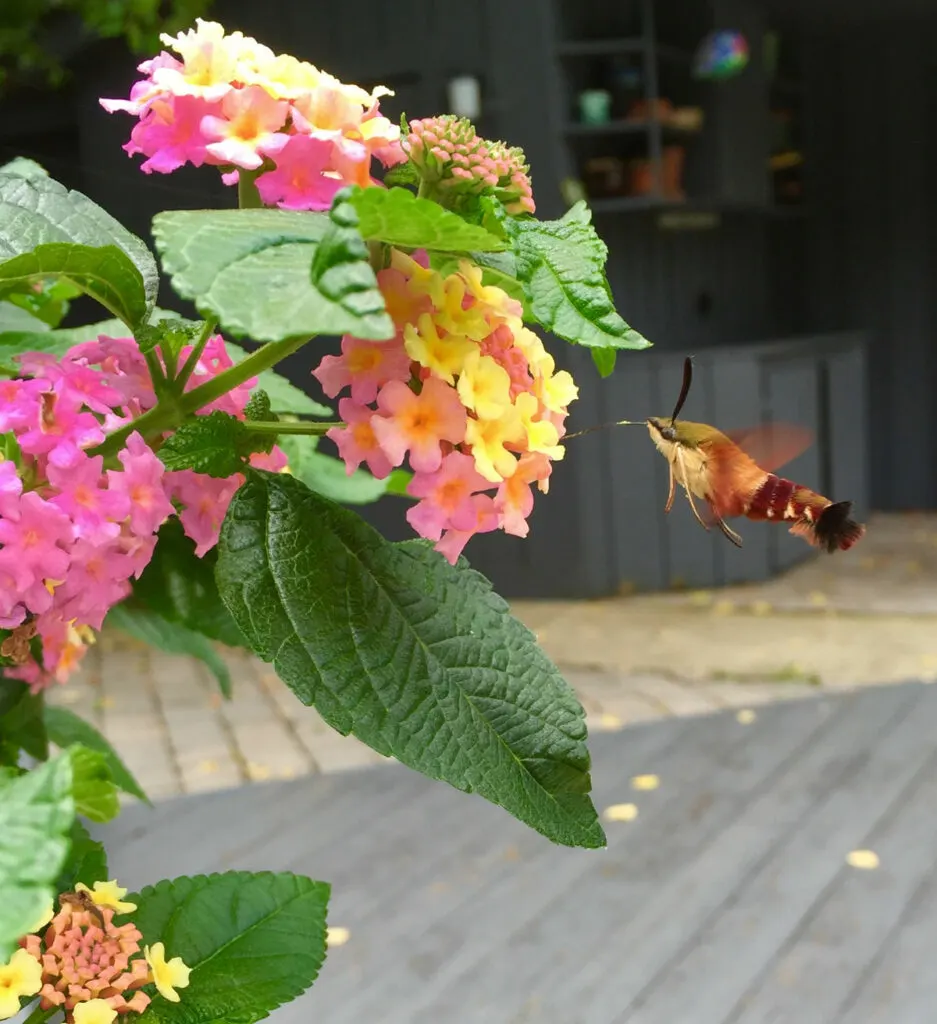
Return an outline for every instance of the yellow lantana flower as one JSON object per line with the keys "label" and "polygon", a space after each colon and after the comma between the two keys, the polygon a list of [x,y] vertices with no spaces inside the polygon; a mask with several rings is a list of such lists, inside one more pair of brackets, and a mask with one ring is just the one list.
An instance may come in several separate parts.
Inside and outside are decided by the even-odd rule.
{"label": "yellow lantana flower", "polygon": [[474,304],[466,310],[463,306],[466,290],[465,282],[457,273],[446,278],[444,284],[444,302],[435,315],[436,322],[449,333],[463,336],[479,342],[490,334],[492,329],[478,305]]}
{"label": "yellow lantana flower", "polygon": [[47,901],[42,912],[37,919],[35,923],[27,930],[27,934],[33,934],[38,932],[50,922],[55,912],[54,900],[50,897]]}
{"label": "yellow lantana flower", "polygon": [[431,370],[434,375],[450,385],[454,384],[454,376],[462,372],[465,361],[469,354],[476,350],[475,344],[466,338],[455,335],[440,336],[433,318],[427,313],[422,313],[418,319],[416,328],[411,323],[404,326],[404,347],[410,358]]}
{"label": "yellow lantana flower", "polygon": [[424,267],[415,260],[397,249],[391,249],[391,267],[402,272],[408,278],[407,285],[412,294],[420,296],[428,296],[436,308],[442,307],[445,301],[444,284],[442,276],[436,271]]}
{"label": "yellow lantana flower", "polygon": [[481,354],[476,348],[466,357],[457,387],[460,398],[465,407],[475,412],[480,419],[499,419],[511,405],[510,386],[511,382],[509,374],[497,361],[490,356]]}
{"label": "yellow lantana flower", "polygon": [[165,950],[163,942],[157,942],[152,946],[144,946],[144,954],[146,961],[150,966],[156,988],[163,997],[172,1002],[179,1002],[180,998],[175,989],[188,987],[191,969],[184,964],[181,958],[175,957],[167,962],[165,958]]}
{"label": "yellow lantana flower", "polygon": [[92,890],[82,883],[77,883],[75,887],[76,891],[88,893],[95,905],[109,908],[120,914],[133,912],[137,909],[137,905],[129,902],[122,902],[123,897],[127,894],[128,889],[118,886],[116,879],[103,882],[94,882]]}
{"label": "yellow lantana flower", "polygon": [[546,375],[536,380],[534,384],[534,390],[543,405],[552,412],[565,413],[569,404],[578,398],[579,391],[569,371],[561,370],[551,376]]}
{"label": "yellow lantana flower", "polygon": [[520,304],[509,296],[504,290],[495,286],[484,286],[483,281],[483,269],[466,260],[459,260],[459,273],[466,283],[470,294],[479,302],[501,313],[514,313]]}
{"label": "yellow lantana flower", "polygon": [[534,420],[540,409],[539,401],[530,393],[524,392],[517,395],[515,405],[527,436],[527,447],[529,451],[543,453],[556,462],[564,457],[565,449],[559,443],[559,434],[554,424],[548,420]]}
{"label": "yellow lantana flower", "polygon": [[466,427],[465,441],[470,445],[477,469],[481,476],[493,483],[500,483],[514,474],[517,464],[517,457],[507,450],[505,445],[509,443],[519,443],[524,437],[524,428],[517,410],[512,405],[500,420],[484,420],[469,418]]}
{"label": "yellow lantana flower", "polygon": [[0,967],[0,1020],[5,1020],[18,1014],[20,1010],[20,998],[35,996],[42,986],[42,966],[29,952],[22,948],[17,950],[6,964]]}
{"label": "yellow lantana flower", "polygon": [[74,1008],[72,1013],[74,1024],[112,1024],[117,1016],[116,1010],[104,999],[96,998],[84,1002],[78,1003]]}

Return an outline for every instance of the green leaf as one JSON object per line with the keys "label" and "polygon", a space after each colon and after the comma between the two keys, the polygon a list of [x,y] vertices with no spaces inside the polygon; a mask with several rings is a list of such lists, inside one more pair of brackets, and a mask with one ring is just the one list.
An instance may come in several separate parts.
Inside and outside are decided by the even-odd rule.
{"label": "green leaf", "polygon": [[63,754],[16,778],[9,772],[0,775],[0,889],[4,897],[0,901],[0,963],[9,958],[16,942],[34,926],[54,896],[53,885],[64,865],[69,849],[69,835],[75,812],[72,794],[72,771],[70,755]]}
{"label": "green leaf", "polygon": [[607,249],[591,225],[591,212],[585,202],[579,202],[568,211],[561,220],[544,222],[529,218],[506,218],[503,223],[513,243],[517,276],[527,289],[532,314],[542,326],[571,343],[597,348],[640,349],[649,347],[650,342],[627,325],[616,311],[605,273]]}
{"label": "green leaf", "polygon": [[78,883],[82,883],[92,889],[94,882],[108,880],[108,871],[107,856],[103,844],[93,839],[83,824],[76,820],[72,824],[70,853],[55,886],[55,890],[59,893],[73,890]]}
{"label": "green leaf", "polygon": [[17,176],[25,178],[35,178],[48,177],[48,172],[38,163],[30,159],[22,157],[17,157],[12,160],[0,166],[0,174],[5,175]]}
{"label": "green leaf", "polygon": [[262,389],[258,388],[252,394],[245,407],[244,412],[245,420],[250,421],[254,420],[265,421],[270,421],[274,419],[275,415],[272,411],[270,399],[266,392]]}
{"label": "green leaf", "polygon": [[149,311],[149,307],[142,277],[128,256],[115,245],[93,248],[88,246],[65,243],[48,243],[37,246],[30,252],[0,262],[0,296],[22,286],[36,283],[50,277],[62,277],[101,304],[133,330],[143,322]]}
{"label": "green leaf", "polygon": [[141,275],[148,309],[155,303],[159,282],[155,260],[145,244],[99,206],[78,191],[70,191],[50,177],[25,177],[0,171],[0,261],[27,253],[45,243],[66,242],[93,247],[117,246],[125,253]]}
{"label": "green leaf", "polygon": [[603,378],[609,377],[613,373],[616,363],[617,351],[613,348],[593,348],[591,351],[593,361],[598,371]]}
{"label": "green leaf", "polygon": [[43,719],[43,699],[41,694],[33,694],[27,685],[14,680],[7,680],[3,682],[13,690],[13,694],[5,694],[4,704],[9,703],[9,708],[0,715],[0,743],[5,751],[16,753],[21,750],[36,760],[45,760],[48,756],[48,742]]}
{"label": "green leaf", "polygon": [[118,793],[108,766],[108,758],[98,750],[94,750],[79,744],[72,744],[67,750],[72,760],[73,784],[73,794],[76,812],[94,822],[102,823],[112,820],[120,811]]}
{"label": "green leaf", "polygon": [[326,955],[326,918],[330,886],[293,873],[232,872],[164,880],[127,898],[138,905],[133,917],[145,943],[164,942],[167,959],[179,956],[192,971],[179,1003],[171,1003],[158,995],[138,1019],[141,1024],[252,1024],[303,993],[316,979]]}
{"label": "green leaf", "polygon": [[46,705],[43,710],[43,717],[47,734],[50,741],[60,748],[65,748],[77,744],[99,753],[104,757],[112,779],[118,788],[142,801],[149,803],[149,800],[137,781],[106,738],[92,725],[67,708],[53,705]]}
{"label": "green leaf", "polygon": [[366,239],[378,240],[394,246],[453,252],[476,251],[499,251],[508,248],[507,243],[478,225],[472,224],[428,199],[418,197],[404,188],[356,188],[349,198],[358,214],[360,234]]}
{"label": "green leaf", "polygon": [[574,694],[525,627],[509,615],[506,603],[463,561],[455,568],[423,541],[389,544],[357,515],[314,494],[288,475],[253,472],[233,499],[222,528],[216,575],[221,595],[254,651],[267,661],[305,704],[314,705],[328,724],[345,735],[350,732],[381,753],[467,792],[478,792],[557,843],[598,848],[605,840],[589,795],[591,785],[584,713]]}
{"label": "green leaf", "polygon": [[344,462],[318,451],[314,443],[315,438],[297,435],[281,435],[276,442],[287,456],[290,474],[301,481],[312,490],[340,503],[351,504],[367,504],[376,501],[387,492],[392,478],[379,480],[366,471],[358,469],[348,476]]}
{"label": "green leaf", "polygon": [[62,356],[73,346],[91,340],[95,340],[101,335],[112,337],[127,337],[129,332],[124,324],[118,319],[109,319],[84,326],[57,330],[39,329],[38,321],[34,321],[35,326],[30,330],[0,329],[0,361],[5,361],[18,354],[30,352],[41,352]]}
{"label": "green leaf", "polygon": [[385,187],[412,186],[417,187],[421,181],[421,176],[417,167],[409,160],[403,163],[398,164],[386,170],[382,180]]}
{"label": "green leaf", "polygon": [[136,604],[144,606],[165,619],[232,647],[246,647],[244,638],[220,598],[214,576],[217,552],[214,548],[200,558],[195,555],[195,542],[186,536],[177,517],[171,517],[160,530],[154,554],[140,578],[133,582],[133,599]]}
{"label": "green leaf", "polygon": [[178,623],[170,621],[150,609],[136,607],[125,602],[111,608],[104,622],[166,653],[192,656],[200,660],[215,677],[224,696],[231,697],[231,683],[230,674],[224,661],[206,636]]}
{"label": "green leaf", "polygon": [[276,440],[273,434],[252,432],[244,422],[220,410],[215,410],[207,415],[196,416],[180,425],[176,432],[167,439],[159,449],[159,458],[167,470],[172,471],[189,469],[223,479],[245,470],[247,457],[253,452],[271,450]]}
{"label": "green leaf", "polygon": [[[178,294],[194,301],[202,315],[215,315],[227,332],[261,341],[320,334],[335,335],[350,334],[379,341],[393,337],[394,330],[365,253],[356,259],[355,282],[367,288],[356,293],[357,305],[349,310],[344,293],[339,302],[316,287],[309,272],[318,247],[332,224],[327,214],[266,209],[174,211],[160,213],[154,218],[153,233],[166,270]],[[262,386],[274,397],[266,382]]]}
{"label": "green leaf", "polygon": [[49,329],[48,325],[20,305],[4,299],[0,304],[0,337],[9,332],[46,333]]}
{"label": "green leaf", "polygon": [[[272,411],[276,413],[292,413],[298,415],[321,417],[330,417],[333,411],[330,407],[314,400],[299,388],[289,382],[286,378],[272,370],[265,370],[258,375],[258,388],[262,388],[270,399]],[[247,355],[246,350],[225,338],[225,347],[236,363]]]}
{"label": "green leaf", "polygon": [[156,322],[144,325],[135,332],[135,339],[141,352],[145,354],[159,347],[174,359],[185,346],[191,344],[200,331],[202,325],[198,322],[189,321],[179,317],[167,317]]}

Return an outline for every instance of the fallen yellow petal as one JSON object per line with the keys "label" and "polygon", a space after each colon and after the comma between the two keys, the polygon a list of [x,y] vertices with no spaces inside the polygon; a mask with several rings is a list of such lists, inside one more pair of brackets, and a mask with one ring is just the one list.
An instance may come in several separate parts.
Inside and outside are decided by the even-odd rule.
{"label": "fallen yellow petal", "polygon": [[213,774],[219,770],[219,766],[216,760],[209,759],[200,761],[197,767],[198,771],[205,774]]}
{"label": "fallen yellow petal", "polygon": [[864,870],[873,870],[879,867],[880,862],[877,854],[871,850],[854,850],[849,853],[846,858],[847,863],[852,867]]}
{"label": "fallen yellow petal", "polygon": [[773,606],[770,602],[763,600],[757,600],[751,606],[752,613],[758,616],[765,616],[770,614],[773,610]]}
{"label": "fallen yellow petal", "polygon": [[809,600],[811,605],[819,607],[824,606],[828,604],[828,597],[823,591],[812,591],[809,596]]}
{"label": "fallen yellow petal", "polygon": [[618,729],[623,725],[622,720],[616,715],[609,713],[602,713],[599,717],[599,723],[602,728],[609,729]]}
{"label": "fallen yellow petal", "polygon": [[337,947],[346,944],[350,937],[350,930],[344,927],[328,927],[326,940],[328,948]]}
{"label": "fallen yellow petal", "polygon": [[752,724],[755,720],[757,716],[754,710],[746,708],[738,711],[736,715],[736,719],[740,724],[747,725]]}
{"label": "fallen yellow petal", "polygon": [[648,791],[658,789],[660,782],[659,777],[654,774],[646,774],[633,777],[631,781],[631,785],[633,789],[641,791]]}
{"label": "fallen yellow petal", "polygon": [[733,601],[726,599],[722,599],[714,604],[712,610],[715,615],[730,615],[734,613],[736,609],[736,605]]}
{"label": "fallen yellow petal", "polygon": [[638,809],[636,805],[632,803],[619,804],[611,805],[604,810],[603,815],[606,821],[625,822],[629,822],[634,820],[638,815]]}

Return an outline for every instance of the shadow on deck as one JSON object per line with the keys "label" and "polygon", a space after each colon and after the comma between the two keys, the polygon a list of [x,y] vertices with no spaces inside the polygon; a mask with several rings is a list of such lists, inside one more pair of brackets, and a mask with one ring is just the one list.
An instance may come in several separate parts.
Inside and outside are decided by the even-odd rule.
{"label": "shadow on deck", "polygon": [[[597,807],[634,801],[640,813],[632,823],[607,823],[609,847],[597,853],[556,848],[488,804],[394,766],[177,799],[149,811],[135,806],[102,833],[110,844],[111,873],[133,889],[166,876],[236,868],[298,871],[334,883],[330,924],[350,929],[348,944],[331,950],[320,979],[306,996],[272,1014],[277,1024],[322,1020],[334,1024],[612,1024],[833,1024],[919,1024],[937,999],[937,975],[932,969],[937,913],[937,687],[908,684],[766,707],[745,727],[732,712],[634,727],[592,739]],[[860,871],[846,865],[853,849],[873,849],[881,859],[878,870]],[[635,793],[629,779],[646,772],[659,775],[659,789]]]}

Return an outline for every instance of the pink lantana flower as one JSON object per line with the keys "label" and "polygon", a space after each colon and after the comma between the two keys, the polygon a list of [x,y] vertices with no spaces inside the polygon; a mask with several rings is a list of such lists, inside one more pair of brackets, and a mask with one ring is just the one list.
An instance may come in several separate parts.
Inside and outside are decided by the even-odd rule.
{"label": "pink lantana flower", "polygon": [[201,558],[217,544],[221,525],[231,500],[243,480],[241,474],[225,479],[219,479],[187,470],[168,473],[167,480],[173,496],[185,506],[179,515],[185,533],[196,542],[195,555]]}
{"label": "pink lantana flower", "polygon": [[50,463],[47,472],[49,483],[59,491],[49,501],[63,511],[73,522],[75,536],[96,544],[115,538],[120,532],[119,523],[130,514],[131,504],[127,494],[117,490],[104,489],[103,456],[90,457],[81,451],[72,465],[64,469]]}
{"label": "pink lantana flower", "polygon": [[420,500],[408,510],[406,517],[411,526],[422,536],[438,541],[445,529],[473,530],[478,519],[473,495],[490,487],[490,483],[477,472],[473,458],[458,451],[453,451],[444,457],[438,470],[431,473],[416,473],[407,486],[407,492]]}
{"label": "pink lantana flower", "polygon": [[455,564],[468,541],[477,533],[490,532],[498,528],[499,520],[492,497],[485,494],[476,494],[472,499],[474,521],[469,529],[448,529],[435,547],[451,564]]}
{"label": "pink lantana flower", "polygon": [[528,452],[521,456],[514,474],[500,484],[495,499],[495,507],[500,516],[501,529],[506,533],[525,538],[529,532],[529,525],[527,519],[533,509],[534,497],[531,484],[539,481],[544,492],[547,488],[542,484],[549,479],[552,467],[548,456],[540,453]]}
{"label": "pink lantana flower", "polygon": [[109,491],[126,495],[129,505],[130,527],[135,534],[142,535],[153,534],[175,510],[165,492],[164,483],[165,470],[162,463],[137,431],[128,436],[126,448],[117,455],[123,467],[123,472],[108,470]]}
{"label": "pink lantana flower", "polygon": [[[341,177],[324,173],[328,169],[332,151],[332,143],[302,135],[293,135],[276,153],[276,168],[259,176],[255,182],[262,200],[268,206],[276,205],[284,209],[297,210],[325,210],[330,208],[335,195],[346,183]],[[266,148],[262,145],[259,150],[267,155]]]}
{"label": "pink lantana flower", "polygon": [[31,491],[21,495],[17,504],[15,517],[7,516],[0,518],[0,545],[12,553],[40,579],[62,579],[69,565],[69,556],[64,548],[71,545],[74,535],[72,522],[61,510],[35,492]]}
{"label": "pink lantana flower", "polygon": [[289,111],[288,103],[274,99],[259,86],[250,86],[244,89],[229,92],[222,102],[220,116],[209,115],[203,118],[200,127],[202,133],[209,142],[205,151],[220,163],[230,164],[247,169],[258,169],[263,163],[263,154],[274,155],[283,149],[290,137],[281,130],[285,127]]}
{"label": "pink lantana flower", "polygon": [[198,167],[208,160],[207,145],[208,141],[200,129],[204,118],[219,114],[221,105],[195,96],[177,96],[169,99],[160,99],[154,102],[144,117],[132,130],[130,141],[122,147],[131,156],[139,152],[149,158],[140,166],[143,173],[169,173],[188,163]]}
{"label": "pink lantana flower", "polygon": [[394,466],[399,466],[408,452],[411,466],[417,472],[433,472],[439,468],[442,460],[441,442],[460,443],[465,437],[467,416],[455,390],[436,377],[425,380],[419,395],[401,381],[391,381],[380,390],[377,401],[379,413],[372,418],[372,425],[380,445]]}
{"label": "pink lantana flower", "polygon": [[411,375],[411,360],[400,341],[374,342],[345,335],[341,343],[341,356],[326,355],[312,374],[319,380],[327,397],[333,398],[344,388],[350,386],[352,401],[361,404],[367,404],[375,401],[379,388],[391,381],[408,381]]}
{"label": "pink lantana flower", "polygon": [[346,472],[349,476],[359,467],[362,462],[366,463],[372,475],[378,479],[385,479],[393,468],[390,461],[378,442],[372,424],[374,414],[372,409],[349,398],[342,398],[338,406],[339,414],[345,426],[332,428],[325,434],[335,444],[346,466]]}

